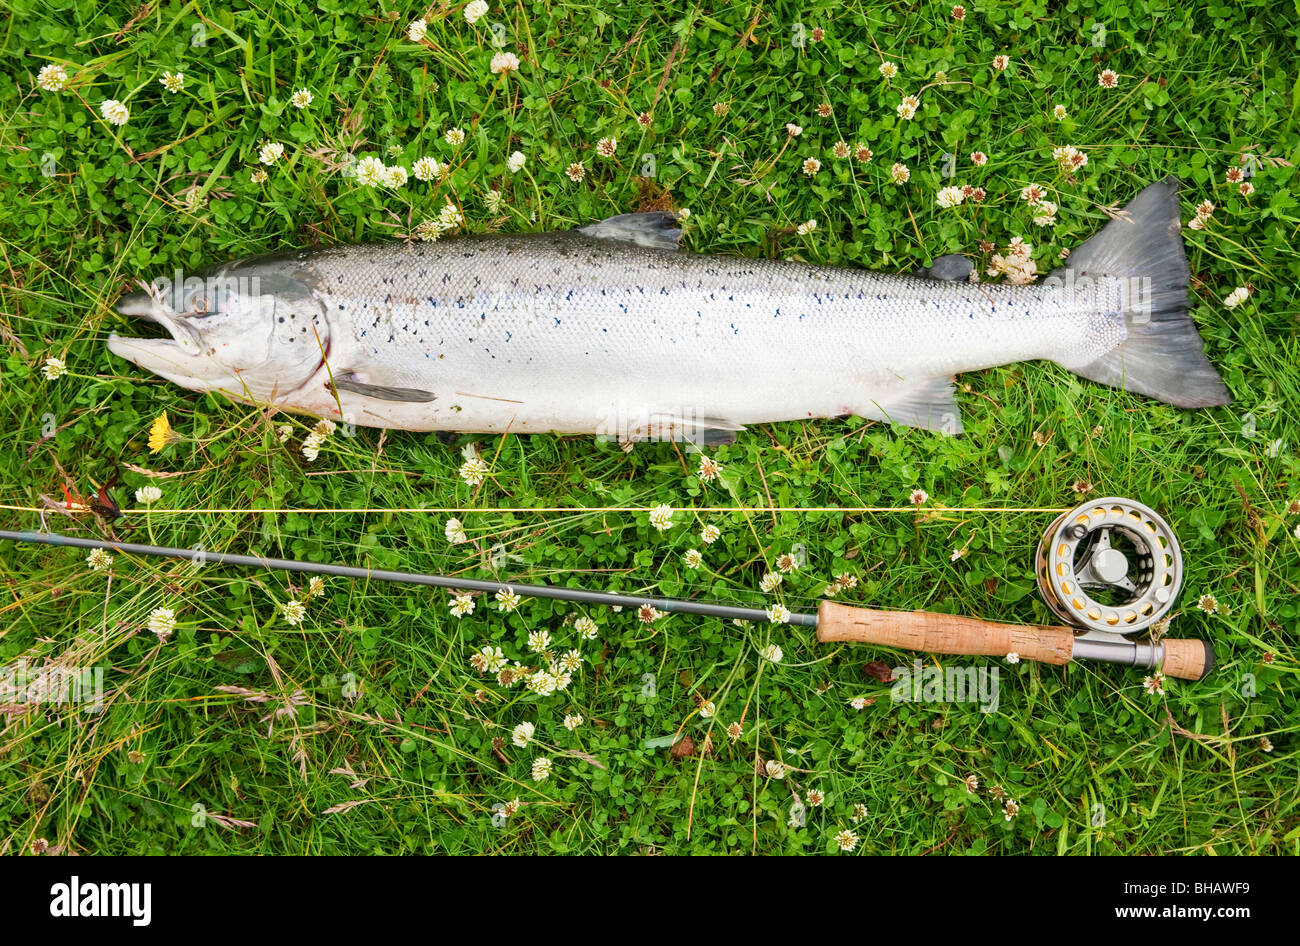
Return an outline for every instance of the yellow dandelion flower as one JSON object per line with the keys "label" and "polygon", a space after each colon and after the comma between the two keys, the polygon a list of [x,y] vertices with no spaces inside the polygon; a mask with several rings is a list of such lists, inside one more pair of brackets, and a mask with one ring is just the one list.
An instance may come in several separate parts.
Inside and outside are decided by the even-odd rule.
{"label": "yellow dandelion flower", "polygon": [[153,422],[151,426],[148,441],[150,452],[155,454],[161,452],[166,445],[180,438],[172,429],[166,413],[162,412]]}

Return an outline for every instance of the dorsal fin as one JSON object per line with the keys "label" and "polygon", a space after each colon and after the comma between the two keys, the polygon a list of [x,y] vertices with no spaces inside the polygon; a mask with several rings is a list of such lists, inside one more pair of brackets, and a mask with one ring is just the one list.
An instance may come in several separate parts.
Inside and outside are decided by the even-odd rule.
{"label": "dorsal fin", "polygon": [[681,230],[677,225],[677,216],[672,212],[655,211],[649,212],[622,214],[578,228],[577,232],[594,238],[617,240],[657,249],[676,250],[680,248]]}

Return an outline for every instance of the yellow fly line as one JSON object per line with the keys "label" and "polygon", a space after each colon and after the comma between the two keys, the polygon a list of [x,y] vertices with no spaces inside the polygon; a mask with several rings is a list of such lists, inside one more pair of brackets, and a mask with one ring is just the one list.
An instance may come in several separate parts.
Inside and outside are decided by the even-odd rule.
{"label": "yellow fly line", "polygon": [[[122,510],[123,515],[140,515],[289,514],[307,515],[328,514],[373,514],[377,513],[416,514],[560,514],[650,513],[655,506],[609,506],[587,507],[561,506],[529,507],[378,507],[288,508],[261,507],[245,508],[195,508],[163,509],[143,508]],[[698,513],[756,513],[899,514],[906,513],[1013,514],[1066,513],[1071,507],[954,507],[926,504],[901,506],[754,506],[706,506],[674,507],[676,511]],[[77,513],[89,511],[75,503],[71,509],[0,504],[0,510],[38,513],[56,511]]]}

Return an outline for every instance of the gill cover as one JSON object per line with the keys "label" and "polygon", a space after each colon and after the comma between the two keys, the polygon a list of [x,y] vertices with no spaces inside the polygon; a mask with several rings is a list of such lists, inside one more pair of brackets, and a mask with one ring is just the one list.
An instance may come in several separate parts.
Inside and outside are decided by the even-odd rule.
{"label": "gill cover", "polygon": [[329,345],[329,331],[324,308],[313,290],[315,280],[305,264],[306,253],[288,253],[238,261],[186,278],[156,280],[147,290],[127,295],[118,303],[118,312],[155,322],[167,330],[171,338],[126,338],[113,333],[107,341],[110,351],[155,374],[195,391],[221,391],[242,400],[267,401],[297,389],[315,374]]}

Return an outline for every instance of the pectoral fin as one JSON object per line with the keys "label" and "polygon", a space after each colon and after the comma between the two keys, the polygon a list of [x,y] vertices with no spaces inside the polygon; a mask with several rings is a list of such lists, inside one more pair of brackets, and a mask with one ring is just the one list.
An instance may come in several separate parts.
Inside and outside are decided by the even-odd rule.
{"label": "pectoral fin", "polygon": [[880,402],[874,402],[867,407],[856,411],[862,417],[949,434],[959,434],[964,430],[960,411],[954,399],[954,381],[951,377],[926,380],[903,391],[899,392]]}
{"label": "pectoral fin", "polygon": [[346,374],[334,378],[334,385],[337,390],[346,391],[381,400],[399,402],[430,402],[436,399],[436,395],[421,389],[370,384],[359,381],[352,375]]}

